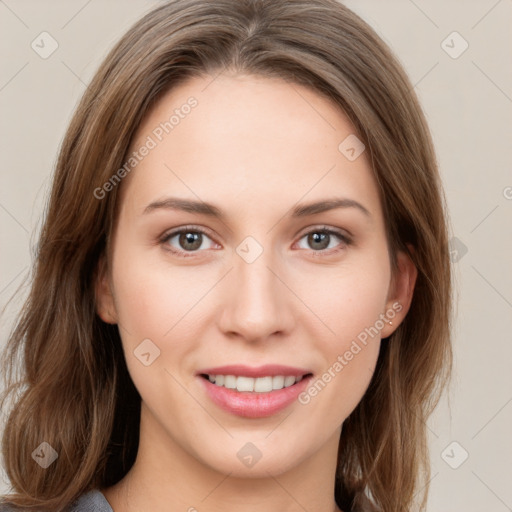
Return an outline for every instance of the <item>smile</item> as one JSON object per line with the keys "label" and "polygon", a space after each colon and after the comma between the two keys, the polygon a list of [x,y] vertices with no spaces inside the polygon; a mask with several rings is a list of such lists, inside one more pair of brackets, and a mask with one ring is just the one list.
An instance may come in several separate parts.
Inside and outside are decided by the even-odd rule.
{"label": "smile", "polygon": [[215,375],[203,374],[202,377],[206,378],[217,386],[242,392],[246,392],[265,393],[289,387],[301,381],[305,374],[297,377],[281,375],[273,376],[267,376],[255,378],[245,376],[223,375]]}

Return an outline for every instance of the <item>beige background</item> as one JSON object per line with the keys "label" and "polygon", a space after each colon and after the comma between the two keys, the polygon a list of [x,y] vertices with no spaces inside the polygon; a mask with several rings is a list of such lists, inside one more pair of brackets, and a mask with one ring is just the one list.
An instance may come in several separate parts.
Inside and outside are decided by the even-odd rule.
{"label": "beige background", "polygon": [[[511,462],[512,388],[512,239],[511,235],[512,205],[512,46],[511,42],[512,0],[447,1],[443,0],[351,0],[346,3],[369,22],[395,51],[408,72],[424,106],[434,136],[451,214],[456,279],[460,298],[458,316],[454,326],[455,374],[450,392],[429,422],[432,474],[429,512],[478,511],[497,512],[512,510]],[[1,245],[0,276],[0,308],[4,305],[27,274],[57,150],[76,103],[105,53],[133,22],[158,2],[81,0],[54,1],[0,0],[1,65],[0,86],[1,127],[0,226]],[[44,30],[58,42],[57,50],[44,60],[30,46]],[[16,300],[1,320],[1,344],[5,343],[9,327],[21,302]],[[0,494],[9,488],[0,466]],[[451,58],[462,50],[466,40],[468,49],[456,58]]]}

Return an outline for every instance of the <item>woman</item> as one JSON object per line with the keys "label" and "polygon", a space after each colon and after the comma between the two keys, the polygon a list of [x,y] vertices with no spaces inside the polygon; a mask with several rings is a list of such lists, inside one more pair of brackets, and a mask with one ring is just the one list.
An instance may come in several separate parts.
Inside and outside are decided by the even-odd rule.
{"label": "woman", "polygon": [[[3,436],[3,461],[14,492],[5,497],[4,511],[16,506],[49,510],[250,510],[409,511],[414,504],[424,511],[428,488],[426,422],[445,384],[451,367],[450,328],[451,303],[450,270],[445,203],[429,131],[410,82],[388,48],[367,24],[335,0],[280,1],[260,0],[177,0],[160,5],[133,26],[106,58],[83,97],[62,144],[40,241],[31,292],[6,348],[3,364],[9,385],[3,400],[18,390]],[[15,361],[23,360],[23,376],[14,379]]]}

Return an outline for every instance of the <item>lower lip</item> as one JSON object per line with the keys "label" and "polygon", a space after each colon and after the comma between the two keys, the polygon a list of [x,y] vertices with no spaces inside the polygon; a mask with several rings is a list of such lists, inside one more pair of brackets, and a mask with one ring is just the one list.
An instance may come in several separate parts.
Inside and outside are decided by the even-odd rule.
{"label": "lower lip", "polygon": [[309,375],[293,385],[279,390],[275,390],[268,392],[259,393],[255,392],[241,392],[216,385],[203,377],[197,377],[202,381],[208,395],[214,403],[224,410],[238,416],[250,418],[258,418],[270,416],[284,409],[297,399],[298,395],[306,389],[313,375]]}

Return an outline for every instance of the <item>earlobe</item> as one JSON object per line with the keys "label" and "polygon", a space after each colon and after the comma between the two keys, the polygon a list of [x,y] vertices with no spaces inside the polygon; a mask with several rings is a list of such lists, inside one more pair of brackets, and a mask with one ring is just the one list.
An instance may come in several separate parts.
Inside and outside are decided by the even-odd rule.
{"label": "earlobe", "polygon": [[103,254],[98,263],[95,279],[96,312],[103,321],[110,324],[116,324],[118,320],[113,296],[109,281],[106,260]]}
{"label": "earlobe", "polygon": [[[386,305],[386,325],[382,331],[382,338],[386,338],[392,334],[403,320],[409,310],[411,304],[417,277],[417,268],[409,255],[403,251],[398,251],[397,256],[398,269],[392,280],[392,284],[390,287],[390,293]],[[408,243],[407,247],[414,254],[414,247]]]}

